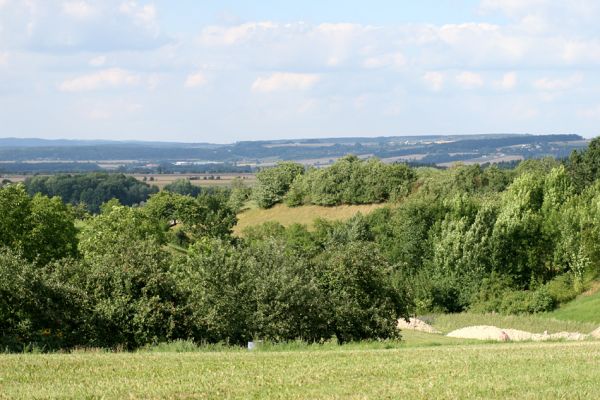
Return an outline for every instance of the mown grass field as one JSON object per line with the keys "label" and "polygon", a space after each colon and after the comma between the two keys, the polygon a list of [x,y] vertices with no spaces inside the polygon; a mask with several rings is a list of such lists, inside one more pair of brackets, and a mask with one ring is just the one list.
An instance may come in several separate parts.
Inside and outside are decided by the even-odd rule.
{"label": "mown grass field", "polygon": [[255,398],[284,399],[348,398],[471,399],[475,398],[502,399],[510,398],[555,399],[597,398],[600,378],[600,342],[570,343],[483,344],[374,350],[354,350],[342,348],[328,351],[293,351],[259,352],[237,351],[202,353],[90,353],[35,355],[4,355],[0,357],[0,397],[21,399],[42,398],[95,398],[112,399],[135,398]]}
{"label": "mown grass field", "polygon": [[358,213],[367,214],[377,209],[385,206],[387,204],[353,205],[347,205],[332,207],[326,207],[311,205],[295,207],[289,207],[282,204],[278,204],[269,209],[261,209],[251,204],[250,207],[238,215],[238,222],[233,231],[237,234],[241,234],[246,227],[258,225],[270,221],[278,222],[285,226],[291,225],[295,223],[306,225],[310,228],[316,218],[321,218],[327,220],[345,220],[350,218]]}

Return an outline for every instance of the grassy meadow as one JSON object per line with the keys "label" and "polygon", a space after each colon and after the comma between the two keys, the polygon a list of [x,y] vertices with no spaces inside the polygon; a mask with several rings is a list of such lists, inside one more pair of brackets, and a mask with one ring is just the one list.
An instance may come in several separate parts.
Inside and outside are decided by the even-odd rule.
{"label": "grassy meadow", "polygon": [[324,351],[245,351],[165,353],[88,353],[2,356],[0,366],[0,398],[100,398],[107,399],[136,398],[283,398],[287,399],[320,398],[366,398],[457,399],[486,398],[490,399],[521,398],[533,399],[590,398],[597,396],[600,373],[600,342],[564,343],[487,344],[362,350],[342,348]]}
{"label": "grassy meadow", "polygon": [[312,205],[307,205],[296,207],[289,207],[283,204],[278,204],[269,209],[261,209],[250,203],[249,207],[238,215],[238,222],[234,229],[235,234],[241,234],[246,227],[258,225],[266,222],[273,221],[281,223],[284,227],[297,223],[311,227],[315,219],[320,218],[328,220],[345,220],[350,218],[358,213],[367,214],[377,209],[385,206],[387,204],[351,205],[346,205],[331,207],[327,207]]}

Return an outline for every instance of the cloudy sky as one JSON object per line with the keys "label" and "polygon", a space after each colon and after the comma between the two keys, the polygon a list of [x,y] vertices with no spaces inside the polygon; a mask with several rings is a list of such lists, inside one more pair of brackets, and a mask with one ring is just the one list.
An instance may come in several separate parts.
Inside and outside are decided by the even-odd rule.
{"label": "cloudy sky", "polygon": [[86,138],[228,142],[253,139],[312,137],[513,132],[526,133],[578,133],[591,138],[600,131],[600,0],[303,0],[0,0],[0,137]]}

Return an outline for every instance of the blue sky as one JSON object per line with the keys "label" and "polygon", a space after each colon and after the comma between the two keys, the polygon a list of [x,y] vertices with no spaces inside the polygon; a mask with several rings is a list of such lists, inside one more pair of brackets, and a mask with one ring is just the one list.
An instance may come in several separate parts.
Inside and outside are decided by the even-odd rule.
{"label": "blue sky", "polygon": [[203,0],[0,0],[0,137],[84,138],[226,142],[275,138],[517,132],[522,133],[578,133],[588,137],[597,136],[600,120],[600,3],[596,0],[436,0],[408,1],[374,0],[271,1]]}

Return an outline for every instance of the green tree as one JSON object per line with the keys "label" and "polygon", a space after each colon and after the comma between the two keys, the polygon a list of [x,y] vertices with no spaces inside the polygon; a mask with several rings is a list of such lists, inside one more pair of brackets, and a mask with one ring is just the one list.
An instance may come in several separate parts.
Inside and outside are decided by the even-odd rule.
{"label": "green tree", "polygon": [[260,208],[268,208],[282,201],[296,177],[304,173],[304,166],[291,162],[280,162],[277,166],[263,169],[256,174],[257,183],[253,191],[254,197]]}
{"label": "green tree", "polygon": [[398,333],[396,326],[398,318],[408,316],[408,301],[405,294],[399,291],[392,283],[393,272],[391,267],[379,253],[376,247],[371,244],[357,242],[346,245],[328,249],[317,260],[322,285],[327,297],[327,307],[332,311],[331,328],[340,342],[345,342],[365,339],[386,338],[396,337]]}

